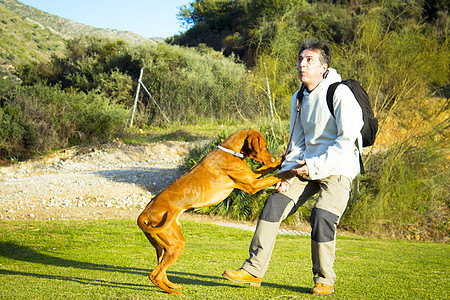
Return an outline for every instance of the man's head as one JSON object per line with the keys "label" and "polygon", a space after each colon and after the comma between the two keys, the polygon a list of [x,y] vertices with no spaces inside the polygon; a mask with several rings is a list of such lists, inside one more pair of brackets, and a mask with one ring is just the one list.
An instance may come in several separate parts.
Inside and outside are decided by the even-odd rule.
{"label": "man's head", "polygon": [[331,61],[331,49],[326,41],[320,41],[312,39],[308,39],[303,42],[300,48],[298,59],[298,74],[301,81],[305,84],[309,91],[311,91],[320,83],[328,69],[328,67]]}
{"label": "man's head", "polygon": [[329,66],[331,62],[331,49],[327,41],[323,40],[318,40],[312,38],[308,39],[307,39],[301,44],[299,52],[299,58],[304,49],[308,49],[320,52],[320,62]]}

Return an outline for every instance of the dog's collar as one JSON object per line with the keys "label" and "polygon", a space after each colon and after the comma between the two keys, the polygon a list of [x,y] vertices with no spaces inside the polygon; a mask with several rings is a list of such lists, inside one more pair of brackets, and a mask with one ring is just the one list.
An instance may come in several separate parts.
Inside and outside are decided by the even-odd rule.
{"label": "dog's collar", "polygon": [[225,152],[233,155],[242,159],[245,159],[246,157],[246,156],[242,154],[231,150],[224,147],[220,145],[218,145],[217,148]]}

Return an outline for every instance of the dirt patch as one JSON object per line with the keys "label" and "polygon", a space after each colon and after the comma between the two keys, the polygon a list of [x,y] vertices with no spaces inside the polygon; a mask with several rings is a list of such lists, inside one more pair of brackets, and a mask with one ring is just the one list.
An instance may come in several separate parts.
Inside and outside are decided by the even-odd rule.
{"label": "dirt patch", "polygon": [[132,146],[117,142],[93,148],[73,148],[49,155],[42,158],[0,168],[0,183],[2,187],[0,194],[0,219],[6,220],[23,219],[44,219],[48,220],[61,219],[125,218],[135,218],[153,196],[181,175],[177,167],[181,164],[184,154],[195,144],[184,142],[170,142],[156,143],[139,146]]}

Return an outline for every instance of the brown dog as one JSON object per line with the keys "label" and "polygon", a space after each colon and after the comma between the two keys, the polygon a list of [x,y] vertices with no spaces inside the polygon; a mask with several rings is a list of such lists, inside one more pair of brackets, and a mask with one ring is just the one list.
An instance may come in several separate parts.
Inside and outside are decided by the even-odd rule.
{"label": "brown dog", "polygon": [[[152,199],[138,218],[138,225],[144,232],[150,242],[156,250],[158,265],[149,275],[149,279],[157,286],[169,293],[176,294],[182,294],[176,290],[182,287],[169,281],[166,275],[166,270],[180,257],[184,250],[185,241],[182,235],[178,221],[179,215],[186,210],[193,208],[207,207],[218,203],[223,200],[236,188],[252,194],[260,190],[292,176],[291,172],[286,172],[265,178],[259,178],[273,171],[281,162],[281,158],[276,161],[267,149],[267,142],[260,132],[250,129],[236,132],[220,144],[221,145],[206,156],[187,173],[182,176]],[[244,156],[247,156],[265,165],[265,167],[253,172],[245,161]]]}

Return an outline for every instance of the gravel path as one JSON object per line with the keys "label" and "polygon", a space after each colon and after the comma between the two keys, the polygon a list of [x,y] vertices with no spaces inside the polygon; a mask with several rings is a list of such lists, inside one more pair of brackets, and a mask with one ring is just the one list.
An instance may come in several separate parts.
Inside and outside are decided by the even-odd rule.
{"label": "gravel path", "polygon": [[[181,175],[178,167],[182,162],[184,154],[195,145],[184,142],[166,142],[135,146],[126,145],[118,141],[98,147],[87,149],[74,148],[56,153],[37,160],[20,163],[6,167],[0,167],[0,220],[19,220],[23,219],[42,220],[54,220],[121,219],[135,219],[151,198]],[[184,213],[181,218],[195,219],[254,231],[254,224],[246,224],[230,222],[222,219]],[[282,229],[280,234],[308,234],[305,231]]]}
{"label": "gravel path", "polygon": [[0,168],[0,219],[76,219],[119,218],[136,217],[143,208],[156,193],[180,176],[178,167],[182,161],[183,155],[192,145],[180,142],[167,142],[138,146],[131,146],[119,143],[113,143],[96,148],[86,149],[71,149],[50,155],[38,160],[30,161],[7,167]]}

